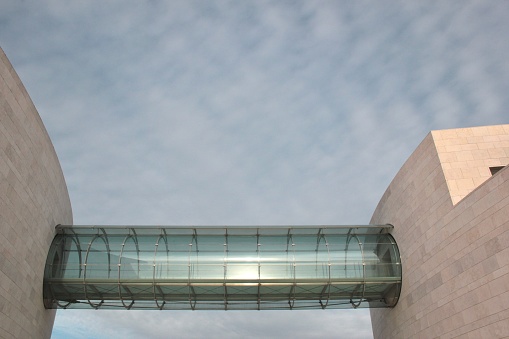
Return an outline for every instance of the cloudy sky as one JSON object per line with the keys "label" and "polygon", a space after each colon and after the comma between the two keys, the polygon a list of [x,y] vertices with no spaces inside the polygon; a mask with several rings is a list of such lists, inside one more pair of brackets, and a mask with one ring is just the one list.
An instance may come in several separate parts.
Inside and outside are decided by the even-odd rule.
{"label": "cloudy sky", "polygon": [[[110,0],[104,1],[0,0],[0,43],[27,88],[51,136],[64,171],[71,198],[75,224],[229,225],[316,224],[368,224],[376,204],[401,165],[430,130],[509,123],[509,1],[278,1]],[[243,312],[156,312],[58,311],[53,338],[281,337],[372,338],[368,311],[364,310],[345,311]]]}

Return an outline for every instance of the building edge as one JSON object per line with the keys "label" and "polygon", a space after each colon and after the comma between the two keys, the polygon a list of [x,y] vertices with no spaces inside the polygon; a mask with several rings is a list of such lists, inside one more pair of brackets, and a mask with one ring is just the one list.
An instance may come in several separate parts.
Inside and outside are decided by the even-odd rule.
{"label": "building edge", "polygon": [[55,233],[55,224],[72,224],[72,214],[70,201],[63,173],[54,148],[40,117],[25,88],[2,49],[0,49],[0,182],[2,195],[0,197],[0,241],[2,245],[0,253],[0,338],[50,338],[55,315],[55,310],[45,310],[43,303],[43,283],[44,265],[48,250]]}
{"label": "building edge", "polygon": [[[498,125],[438,131],[429,133],[402,167],[387,189],[374,212],[370,224],[392,223],[395,227],[392,233],[400,248],[403,270],[402,294],[398,304],[392,309],[370,309],[374,338],[421,338],[466,336],[471,337],[509,337],[509,247],[509,167],[499,168],[509,163],[509,125]],[[498,167],[500,171],[492,176],[489,169]]]}

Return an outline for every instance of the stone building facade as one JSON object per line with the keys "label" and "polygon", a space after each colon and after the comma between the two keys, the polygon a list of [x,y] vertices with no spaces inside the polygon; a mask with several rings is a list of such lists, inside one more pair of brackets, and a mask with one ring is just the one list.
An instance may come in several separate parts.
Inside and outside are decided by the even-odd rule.
{"label": "stone building facade", "polygon": [[492,126],[433,131],[425,138],[403,166],[387,189],[373,215],[370,223],[379,224],[390,223],[394,225],[393,234],[400,248],[403,273],[402,293],[398,304],[392,309],[371,309],[372,325],[375,338],[447,338],[458,337],[481,338],[496,338],[509,337],[509,167],[503,167],[509,165],[509,125]]}
{"label": "stone building facade", "polygon": [[2,50],[0,50],[0,245],[0,338],[50,338],[55,314],[55,310],[45,310],[43,303],[43,278],[45,262],[49,247],[54,235],[55,225],[62,223],[72,223],[71,207],[66,185],[58,159],[49,137],[39,115],[22,83]]}

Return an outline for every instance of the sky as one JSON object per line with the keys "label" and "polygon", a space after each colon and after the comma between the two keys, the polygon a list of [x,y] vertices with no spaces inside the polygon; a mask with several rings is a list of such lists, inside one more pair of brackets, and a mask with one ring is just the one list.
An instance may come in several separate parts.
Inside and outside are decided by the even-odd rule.
{"label": "sky", "polygon": [[[102,1],[0,0],[0,44],[21,78],[37,108],[53,142],[67,182],[76,225],[267,225],[368,224],[378,201],[401,166],[430,130],[509,123],[509,1],[283,1],[108,0]],[[311,338],[372,338],[369,310],[188,312],[58,310],[52,338],[236,338]]]}

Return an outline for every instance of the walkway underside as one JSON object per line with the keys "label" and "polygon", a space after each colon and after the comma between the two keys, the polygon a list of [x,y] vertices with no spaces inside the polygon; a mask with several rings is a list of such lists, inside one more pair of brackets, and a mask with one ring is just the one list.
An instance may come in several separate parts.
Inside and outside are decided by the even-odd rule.
{"label": "walkway underside", "polygon": [[393,226],[318,226],[210,227],[170,227],[58,226],[56,235],[49,252],[45,271],[44,288],[45,304],[47,308],[63,308],[193,310],[237,310],[391,307],[396,304],[400,293],[401,279],[400,257],[396,243],[389,233]]}

